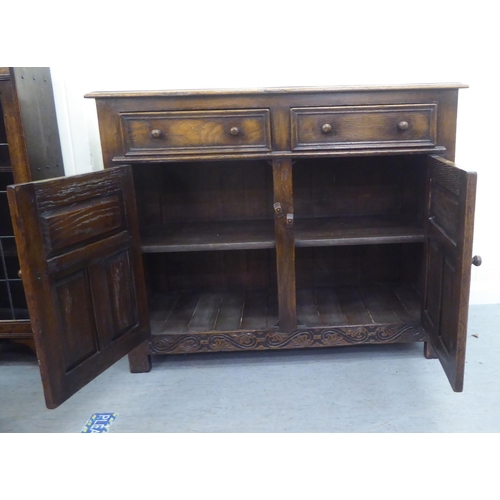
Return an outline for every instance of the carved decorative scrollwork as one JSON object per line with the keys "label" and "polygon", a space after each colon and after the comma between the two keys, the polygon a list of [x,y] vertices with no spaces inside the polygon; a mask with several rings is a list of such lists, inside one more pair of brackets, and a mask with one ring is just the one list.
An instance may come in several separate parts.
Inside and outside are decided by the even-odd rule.
{"label": "carved decorative scrollwork", "polygon": [[400,337],[404,337],[406,333],[411,333],[411,325],[397,328],[397,325],[392,325],[382,328],[380,327],[376,329],[374,333],[374,338],[375,336],[377,342],[390,342]]}
{"label": "carved decorative scrollwork", "polygon": [[300,330],[294,332],[291,334],[275,332],[271,332],[267,334],[266,338],[269,348],[292,348],[311,347],[315,339],[313,330]]}
{"label": "carved decorative scrollwork", "polygon": [[243,333],[229,334],[217,334],[211,335],[208,341],[209,350],[213,351],[234,350],[243,350],[255,348],[257,344],[258,340],[255,334],[251,332],[241,332]]}
{"label": "carved decorative scrollwork", "polygon": [[150,352],[158,354],[176,352],[197,352],[201,351],[201,338],[193,335],[158,335],[152,337],[150,344]]}
{"label": "carved decorative scrollwork", "polygon": [[181,335],[170,334],[154,335],[150,342],[150,354],[171,354],[205,352],[280,349],[312,348],[384,343],[426,341],[425,333],[419,324],[393,325],[372,325],[319,328],[302,328],[291,333],[281,332],[274,330],[219,333],[205,333]]}
{"label": "carved decorative scrollwork", "polygon": [[324,346],[334,346],[366,343],[369,337],[369,333],[366,327],[358,327],[347,330],[344,328],[332,328],[321,331],[321,340]]}

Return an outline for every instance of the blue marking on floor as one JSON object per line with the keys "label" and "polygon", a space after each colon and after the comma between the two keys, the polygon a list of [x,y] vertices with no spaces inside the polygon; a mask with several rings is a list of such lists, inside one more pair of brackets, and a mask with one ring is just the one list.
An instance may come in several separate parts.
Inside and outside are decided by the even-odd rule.
{"label": "blue marking on floor", "polygon": [[109,428],[116,418],[118,414],[116,413],[94,413],[89,419],[81,431],[81,433],[104,433],[109,432]]}

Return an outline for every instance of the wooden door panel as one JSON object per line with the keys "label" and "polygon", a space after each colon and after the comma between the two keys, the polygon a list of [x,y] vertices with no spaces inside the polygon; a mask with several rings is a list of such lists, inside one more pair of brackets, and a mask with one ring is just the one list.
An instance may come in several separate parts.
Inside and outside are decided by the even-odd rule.
{"label": "wooden door panel", "polygon": [[72,207],[63,207],[51,210],[40,216],[45,243],[51,250],[49,256],[63,253],[67,248],[96,238],[124,226],[124,216],[121,209],[122,205],[119,195],[115,194],[107,197],[73,203]]}
{"label": "wooden door panel", "polygon": [[47,406],[51,408],[56,407],[123,356],[149,337],[149,325],[131,167],[118,167],[95,173],[9,187],[8,193],[23,276],[39,359]]}
{"label": "wooden door panel", "polygon": [[463,390],[470,278],[476,183],[476,174],[459,169],[452,162],[436,157],[430,157],[428,165],[428,196],[426,232],[425,236],[426,266],[426,275],[422,315],[423,323],[430,340],[454,390],[458,392]]}
{"label": "wooden door panel", "polygon": [[433,241],[429,241],[429,244],[427,258],[427,266],[428,278],[426,299],[425,308],[426,315],[428,319],[429,324],[435,327],[439,323],[441,307],[442,287],[441,288],[442,278],[442,258],[439,246]]}
{"label": "wooden door panel", "polygon": [[54,283],[56,298],[60,313],[60,326],[66,334],[62,339],[64,366],[66,373],[71,370],[99,351],[99,340],[93,319],[92,300],[87,273],[83,269]]}
{"label": "wooden door panel", "polygon": [[451,353],[456,352],[458,339],[455,333],[458,327],[457,323],[457,319],[453,302],[455,289],[460,285],[457,282],[457,269],[449,259],[445,257],[443,265],[442,282],[442,295],[443,299],[441,316],[440,333],[441,339],[448,352]]}
{"label": "wooden door panel", "polygon": [[133,276],[131,272],[131,264],[128,250],[115,255],[106,261],[104,269],[106,273],[107,288],[110,298],[110,308],[114,335],[112,340],[114,340],[122,335],[135,325],[138,319],[137,303],[135,293],[135,288],[130,284],[133,284]]}

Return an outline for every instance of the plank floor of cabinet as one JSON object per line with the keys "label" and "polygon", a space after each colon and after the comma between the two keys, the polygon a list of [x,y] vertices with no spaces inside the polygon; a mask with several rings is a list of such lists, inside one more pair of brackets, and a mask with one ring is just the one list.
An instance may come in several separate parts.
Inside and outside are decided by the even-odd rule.
{"label": "plank floor of cabinet", "polygon": [[151,314],[150,322],[153,335],[165,333],[172,334],[180,334],[202,332],[247,330],[271,330],[278,323],[278,300],[276,291],[258,290],[259,291],[236,292],[211,292],[159,295],[154,298],[150,306]]}
{"label": "plank floor of cabinet", "polygon": [[[180,334],[203,332],[220,332],[249,331],[278,329],[278,311],[276,291],[261,290],[242,292],[208,292],[156,295],[151,302],[150,309],[152,334]],[[418,323],[420,316],[420,297],[414,285],[390,285],[310,288],[297,290],[297,309],[298,327],[315,327]]]}

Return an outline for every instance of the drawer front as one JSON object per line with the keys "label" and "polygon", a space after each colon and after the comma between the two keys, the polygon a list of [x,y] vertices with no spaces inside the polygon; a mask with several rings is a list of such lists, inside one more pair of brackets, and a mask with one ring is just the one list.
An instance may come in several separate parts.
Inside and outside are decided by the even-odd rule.
{"label": "drawer front", "polygon": [[436,104],[414,104],[410,105],[348,106],[304,108],[291,108],[292,150],[348,149],[434,146],[436,139]]}
{"label": "drawer front", "polygon": [[271,150],[270,124],[269,109],[254,109],[252,110],[227,110],[144,112],[121,113],[122,127],[126,156],[145,155],[200,154],[215,153],[267,152]]}

